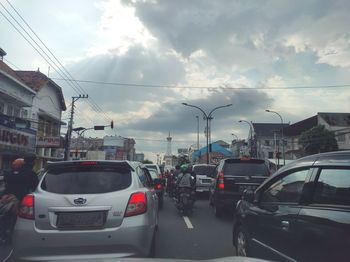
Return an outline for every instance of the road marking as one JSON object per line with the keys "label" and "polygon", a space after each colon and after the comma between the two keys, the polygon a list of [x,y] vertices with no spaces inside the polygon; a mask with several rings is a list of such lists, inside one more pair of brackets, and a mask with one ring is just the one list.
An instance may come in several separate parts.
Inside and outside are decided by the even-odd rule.
{"label": "road marking", "polygon": [[189,229],[193,229],[194,228],[191,222],[187,216],[183,216],[184,220],[186,224]]}

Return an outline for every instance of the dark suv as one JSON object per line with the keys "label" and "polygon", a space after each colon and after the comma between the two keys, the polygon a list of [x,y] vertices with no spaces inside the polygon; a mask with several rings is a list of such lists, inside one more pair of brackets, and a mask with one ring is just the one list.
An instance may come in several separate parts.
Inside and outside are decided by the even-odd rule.
{"label": "dark suv", "polygon": [[342,151],[309,156],[295,161],[277,171],[274,175],[267,180],[254,192],[248,190],[244,192],[243,200],[237,204],[233,227],[233,243],[236,248],[237,254],[243,256],[256,256],[279,261],[350,261],[350,151]]}
{"label": "dark suv", "polygon": [[269,175],[269,167],[265,160],[258,159],[244,158],[239,159],[229,158],[220,161],[219,165],[217,166],[213,181],[210,188],[210,195],[209,197],[210,203],[214,208],[215,214],[218,218],[221,216],[224,210],[232,209],[241,198],[244,190],[247,189],[255,190]]}

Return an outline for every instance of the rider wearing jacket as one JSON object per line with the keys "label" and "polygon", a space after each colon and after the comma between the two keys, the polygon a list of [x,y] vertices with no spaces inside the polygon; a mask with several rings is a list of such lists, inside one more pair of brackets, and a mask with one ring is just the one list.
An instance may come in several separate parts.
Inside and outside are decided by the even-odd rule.
{"label": "rider wearing jacket", "polygon": [[35,190],[35,189],[38,184],[38,178],[37,174],[33,170],[34,163],[35,159],[35,156],[30,155],[22,159],[17,159],[13,162],[12,167],[12,172],[6,173],[4,177],[5,186],[5,190],[4,194],[10,194],[15,195],[20,202],[24,196],[29,193]]}

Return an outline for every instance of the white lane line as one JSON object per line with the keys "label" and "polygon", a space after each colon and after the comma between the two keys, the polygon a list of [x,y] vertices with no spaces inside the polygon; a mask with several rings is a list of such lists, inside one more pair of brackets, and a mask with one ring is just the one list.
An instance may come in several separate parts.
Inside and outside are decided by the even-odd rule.
{"label": "white lane line", "polygon": [[193,229],[194,228],[191,222],[187,216],[183,216],[184,220],[186,224],[189,229]]}

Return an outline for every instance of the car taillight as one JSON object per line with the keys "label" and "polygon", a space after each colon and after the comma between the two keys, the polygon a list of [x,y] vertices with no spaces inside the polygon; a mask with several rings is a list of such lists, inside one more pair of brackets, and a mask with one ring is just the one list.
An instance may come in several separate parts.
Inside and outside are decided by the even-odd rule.
{"label": "car taillight", "polygon": [[134,216],[137,215],[145,213],[147,209],[147,199],[145,193],[139,192],[135,193],[133,193],[130,198],[126,209],[125,216],[126,217]]}
{"label": "car taillight", "polygon": [[158,189],[158,190],[162,189],[162,185],[160,184],[155,184],[154,189]]}
{"label": "car taillight", "polygon": [[219,189],[223,189],[225,188],[224,181],[224,173],[222,172],[220,172],[218,176],[218,181],[217,186]]}
{"label": "car taillight", "polygon": [[26,195],[22,200],[19,207],[18,212],[18,216],[22,218],[35,220],[34,219],[34,196],[32,195]]}
{"label": "car taillight", "polygon": [[83,162],[79,162],[81,166],[82,165],[96,165],[99,163],[96,161],[85,161]]}

